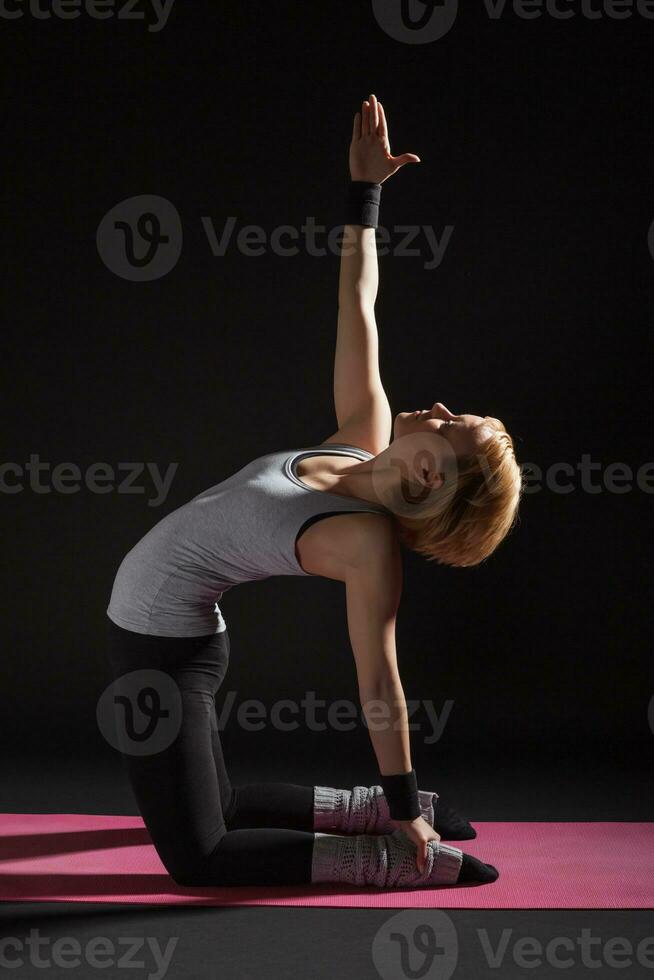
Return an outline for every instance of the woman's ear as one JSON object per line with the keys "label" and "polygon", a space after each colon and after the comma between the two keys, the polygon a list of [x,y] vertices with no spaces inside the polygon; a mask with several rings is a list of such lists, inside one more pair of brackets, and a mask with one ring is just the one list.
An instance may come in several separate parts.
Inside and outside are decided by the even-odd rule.
{"label": "woman's ear", "polygon": [[415,473],[422,486],[429,490],[436,490],[441,488],[445,481],[445,474],[442,469],[443,461],[440,453],[431,452],[431,447],[428,451],[424,449],[418,453],[415,465]]}
{"label": "woman's ear", "polygon": [[422,471],[422,483],[431,490],[436,490],[441,488],[445,482],[445,474],[442,472],[435,469],[430,470],[428,467],[424,467]]}

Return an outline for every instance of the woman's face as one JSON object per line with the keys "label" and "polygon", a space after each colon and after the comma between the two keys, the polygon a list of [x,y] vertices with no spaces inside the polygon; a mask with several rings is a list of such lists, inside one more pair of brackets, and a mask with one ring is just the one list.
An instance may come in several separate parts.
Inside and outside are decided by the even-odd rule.
{"label": "woman's face", "polygon": [[406,436],[435,433],[444,438],[455,456],[473,454],[479,445],[489,434],[483,417],[470,414],[456,415],[440,402],[436,402],[430,409],[399,413],[394,420],[392,437],[396,440]]}
{"label": "woman's face", "polygon": [[[459,457],[475,454],[491,432],[485,418],[470,414],[456,415],[439,401],[427,410],[398,413],[393,421],[393,442],[374,459],[373,477],[380,501],[396,513],[411,517],[417,502],[425,503],[431,491],[440,491],[444,486],[451,487],[457,478]],[[450,498],[439,493],[444,505]]]}

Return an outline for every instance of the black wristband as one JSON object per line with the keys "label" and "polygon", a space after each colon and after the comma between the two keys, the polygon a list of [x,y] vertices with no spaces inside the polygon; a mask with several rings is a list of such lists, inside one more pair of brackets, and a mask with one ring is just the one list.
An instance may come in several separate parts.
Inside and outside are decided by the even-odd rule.
{"label": "black wristband", "polygon": [[348,187],[345,210],[345,224],[377,228],[378,224],[380,200],[382,184],[364,181],[351,181]]}
{"label": "black wristband", "polygon": [[380,776],[380,780],[389,808],[390,817],[394,820],[414,820],[421,815],[415,769],[411,769],[408,773],[401,774]]}

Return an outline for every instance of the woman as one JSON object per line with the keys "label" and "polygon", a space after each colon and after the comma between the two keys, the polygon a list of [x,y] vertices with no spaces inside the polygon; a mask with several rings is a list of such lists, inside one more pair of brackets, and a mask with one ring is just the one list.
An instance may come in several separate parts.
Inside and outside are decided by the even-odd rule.
{"label": "woman", "polygon": [[[339,882],[386,887],[416,887],[496,880],[497,870],[440,841],[475,837],[473,829],[430,791],[419,791],[410,755],[406,706],[396,660],[395,623],[401,589],[401,542],[432,560],[454,565],[475,565],[489,555],[514,523],[521,485],[511,440],[498,420],[467,414],[455,415],[439,402],[428,410],[399,413],[394,420],[379,376],[374,308],[378,278],[375,238],[382,183],[406,163],[420,162],[415,154],[391,155],[384,109],[372,94],[355,116],[340,275],[334,391],[338,430],[318,445],[293,452],[275,452],[255,460],[163,519],[125,557],[117,574],[108,610],[109,654],[117,680],[138,670],[160,671],[175,682],[182,704],[180,731],[167,747],[123,755],[141,814],[164,865],[177,883],[189,886]],[[368,725],[380,772],[380,785],[343,789],[282,783],[230,784],[217,729],[214,698],[227,669],[230,641],[217,601],[229,587],[273,575],[316,575],[345,583],[349,635],[356,664],[359,694],[366,719],[372,700],[386,704],[388,725]]]}

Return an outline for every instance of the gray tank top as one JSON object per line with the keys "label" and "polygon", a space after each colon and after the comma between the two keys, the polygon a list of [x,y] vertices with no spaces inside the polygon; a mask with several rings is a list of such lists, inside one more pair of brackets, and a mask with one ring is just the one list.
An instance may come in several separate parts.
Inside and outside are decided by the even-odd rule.
{"label": "gray tank top", "polygon": [[158,522],[123,559],[114,582],[107,614],[114,623],[133,632],[163,636],[202,636],[227,628],[218,604],[223,593],[235,585],[281,575],[310,575],[300,566],[295,553],[295,540],[305,524],[318,515],[353,512],[390,513],[384,506],[308,487],[296,476],[295,467],[302,458],[314,455],[335,455],[353,457],[362,461],[373,458],[369,452],[349,445],[332,443],[294,451],[281,451],[259,457],[228,478],[200,494]]}

